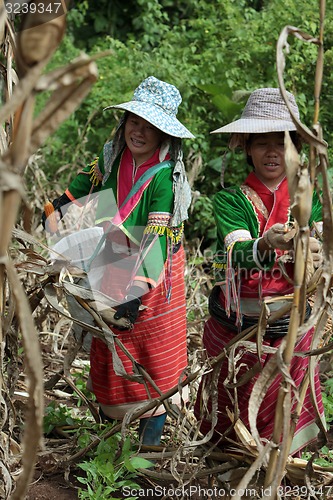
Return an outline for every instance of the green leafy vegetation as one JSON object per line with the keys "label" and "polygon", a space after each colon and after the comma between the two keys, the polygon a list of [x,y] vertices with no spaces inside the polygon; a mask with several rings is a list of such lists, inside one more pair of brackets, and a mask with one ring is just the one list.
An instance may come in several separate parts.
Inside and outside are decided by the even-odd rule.
{"label": "green leafy vegetation", "polygon": [[56,401],[52,401],[45,409],[44,422],[44,432],[47,436],[58,427],[71,426],[75,427],[79,424],[81,419],[73,416],[71,408],[70,408],[63,404],[57,404]]}
{"label": "green leafy vegetation", "polygon": [[104,437],[106,432],[110,429],[110,425],[94,424],[88,416],[84,417],[82,413],[78,414],[75,409],[62,404],[58,404],[54,401],[46,407],[44,418],[44,434],[49,435],[60,430],[63,436],[65,431],[68,437],[75,439],[78,449],[84,449],[96,438],[100,439],[98,446],[84,455],[85,461],[77,463],[77,479],[83,486],[79,489],[78,498],[82,500],[90,499],[113,500],[112,494],[120,490],[126,486],[130,489],[140,489],[136,481],[140,469],[151,468],[153,463],[137,455],[130,436],[126,436],[123,441],[120,432],[116,433],[109,437]]}
{"label": "green leafy vegetation", "polygon": [[332,426],[333,424],[333,377],[324,382],[325,393],[323,395],[323,401],[325,409],[325,413],[327,422]]}
{"label": "green leafy vegetation", "polygon": [[[72,375],[75,385],[80,392],[81,393],[88,399],[91,401],[96,401],[96,398],[94,394],[87,389],[87,380],[89,375],[90,367],[89,365],[84,365],[82,370],[77,370],[73,371]],[[84,403],[83,398],[79,396],[78,398],[77,405],[79,407]]]}
{"label": "green leafy vegetation", "polygon": [[[98,2],[98,5],[79,0],[68,15],[68,33],[60,49],[52,60],[51,68],[73,59],[82,49],[91,54],[111,49],[113,54],[98,61],[99,79],[80,107],[47,143],[44,153],[46,174],[49,180],[58,177],[59,187],[65,188],[70,174],[74,174],[100,151],[105,141],[111,137],[120,114],[118,110],[102,111],[108,104],[123,102],[131,97],[133,90],[140,81],[151,74],[175,84],[181,91],[183,98],[178,117],[197,137],[192,141],[184,141],[185,157],[191,152],[191,159],[201,156],[204,174],[196,180],[194,188],[210,198],[219,187],[219,173],[208,165],[221,158],[227,146],[228,138],[221,135],[210,135],[211,131],[225,123],[238,117],[249,93],[258,86],[277,86],[276,65],[276,43],[283,26],[293,25],[317,37],[319,30],[319,10],[317,1],[311,0],[305,4],[299,0],[248,1],[184,2],[145,0],[125,2]],[[317,49],[313,44],[305,44],[296,39],[289,39],[290,47],[285,74],[287,88],[295,93],[304,123],[311,127],[314,109],[313,91]],[[332,59],[332,20],[327,16],[325,22],[325,56],[320,119],[326,140],[330,142],[332,131],[332,74],[330,70]],[[243,159],[231,157],[225,175],[225,184],[240,182],[246,175]],[[65,165],[69,167],[59,176],[55,174]],[[201,236],[207,234],[203,226]],[[191,169],[191,161],[186,168]]]}
{"label": "green leafy vegetation", "polygon": [[80,500],[87,499],[94,500],[97,498],[103,500],[114,500],[112,494],[120,490],[125,487],[129,489],[140,489],[140,486],[134,481],[138,474],[138,470],[148,468],[154,466],[151,462],[143,458],[135,456],[131,446],[131,442],[129,436],[125,439],[119,454],[120,434],[116,434],[109,438],[101,441],[92,457],[88,460],[78,465],[85,473],[85,477],[77,476],[78,481],[84,485],[86,489],[80,489],[78,497]]}
{"label": "green leafy vegetation", "polygon": [[[326,374],[330,377],[323,383],[323,389],[322,393],[324,409],[325,414],[325,418],[329,432],[333,425],[333,372]],[[319,450],[318,455],[314,460],[314,463],[324,467],[329,466],[331,467],[333,462],[333,451],[329,447],[329,445],[325,445]],[[302,458],[307,459],[307,460],[311,458],[312,454],[308,452],[302,453]]]}

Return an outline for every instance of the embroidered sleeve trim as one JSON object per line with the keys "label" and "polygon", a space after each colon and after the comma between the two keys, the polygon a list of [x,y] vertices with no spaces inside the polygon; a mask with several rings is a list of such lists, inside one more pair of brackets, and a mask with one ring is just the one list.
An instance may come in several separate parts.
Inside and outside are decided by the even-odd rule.
{"label": "embroidered sleeve trim", "polygon": [[217,262],[213,262],[213,269],[221,269],[225,270],[227,267],[227,266],[226,262],[219,262],[221,263]]}
{"label": "embroidered sleeve trim", "polygon": [[225,245],[227,249],[235,243],[235,242],[240,241],[244,241],[251,240],[253,239],[250,232],[247,230],[235,230],[227,235],[224,240]]}
{"label": "embroidered sleeve trim", "polygon": [[267,220],[269,216],[268,210],[267,209],[259,195],[250,186],[246,185],[242,185],[241,188],[242,191],[247,198],[264,217]]}
{"label": "embroidered sleeve trim", "polygon": [[151,278],[140,276],[135,276],[133,280],[134,281],[139,281],[144,282],[152,286],[152,288],[155,288],[157,286],[157,282]]}
{"label": "embroidered sleeve trim", "polygon": [[80,204],[80,201],[76,200],[76,199],[69,190],[68,187],[65,192],[65,193],[72,202],[78,206],[81,207],[83,206],[81,202]]}
{"label": "embroidered sleeve trim", "polygon": [[97,157],[96,157],[89,166],[91,167],[88,174],[90,175],[90,180],[93,186],[96,186],[103,181],[103,175],[100,170],[98,166],[98,162],[99,158]]}
{"label": "embroidered sleeve trim", "polygon": [[144,234],[148,234],[165,235],[171,240],[174,245],[180,242],[182,238],[184,230],[184,226],[183,222],[179,227],[170,227],[169,225],[171,218],[172,214],[165,212],[151,212],[149,214],[147,224],[144,231]]}

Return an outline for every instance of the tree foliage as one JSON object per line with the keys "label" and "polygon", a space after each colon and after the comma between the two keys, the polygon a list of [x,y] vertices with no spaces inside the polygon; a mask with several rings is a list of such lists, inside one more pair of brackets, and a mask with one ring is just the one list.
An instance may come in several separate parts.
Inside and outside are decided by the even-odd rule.
{"label": "tree foliage", "polygon": [[[176,85],[184,98],[177,117],[197,136],[194,141],[185,141],[185,155],[202,158],[203,167],[196,180],[194,187],[204,196],[211,196],[219,187],[219,174],[217,166],[227,146],[228,138],[221,135],[209,135],[212,130],[238,117],[249,93],[257,87],[278,86],[275,66],[277,38],[285,25],[293,25],[314,36],[319,35],[319,8],[317,0],[310,0],[305,3],[300,0],[229,0],[203,1],[143,0],[122,2],[102,0],[97,3],[78,0],[68,16],[68,34],[61,51],[52,62],[56,66],[60,59],[70,59],[83,48],[91,54],[112,48],[113,54],[99,60],[99,80],[80,108],[49,142],[45,149],[48,177],[52,178],[57,170],[66,163],[72,174],[101,149],[104,142],[111,137],[120,112],[112,109],[103,113],[103,108],[112,103],[119,103],[131,98],[133,90],[146,76],[153,75]],[[293,38],[290,42],[290,50],[285,74],[287,88],[296,95],[302,119],[309,127],[312,123],[314,106],[313,88],[318,49],[312,44],[305,44]],[[332,106],[332,77],[330,69],[333,56],[332,19],[326,15],[325,65],[320,117],[326,139],[329,143],[333,128],[330,110]],[[246,174],[244,162],[238,157],[229,156],[225,177],[225,183],[239,182]],[[64,176],[60,176],[60,183],[68,181],[69,169]],[[197,237],[206,232],[202,226],[196,233]],[[332,7],[332,0],[327,1],[327,13]]]}

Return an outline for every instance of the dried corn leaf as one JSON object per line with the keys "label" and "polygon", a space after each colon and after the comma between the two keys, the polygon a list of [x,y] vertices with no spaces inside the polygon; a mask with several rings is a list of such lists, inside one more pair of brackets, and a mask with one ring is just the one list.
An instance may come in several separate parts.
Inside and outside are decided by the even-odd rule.
{"label": "dried corn leaf", "polygon": [[34,262],[28,261],[27,261],[15,264],[15,267],[18,271],[23,272],[28,272],[41,276],[45,276],[46,274],[44,265],[39,265]]}
{"label": "dried corn leaf", "polygon": [[37,12],[31,12],[29,8],[27,13],[22,15],[20,29],[17,40],[16,60],[22,76],[33,66],[42,61],[48,61],[60,43],[64,35],[66,26],[66,19],[65,15],[54,15],[50,10],[54,1],[52,0],[39,0]]}
{"label": "dried corn leaf", "polygon": [[[11,237],[11,230],[16,221],[18,210],[21,202],[21,198],[19,192],[13,189],[3,191],[2,196],[2,202],[0,206],[0,232],[1,236],[0,247],[0,258],[6,255],[7,250]],[[0,169],[0,180],[4,177]]]}
{"label": "dried corn leaf", "polygon": [[[64,316],[70,319],[77,324],[81,326],[84,330],[88,331],[105,342],[112,355],[113,368],[117,375],[133,381],[142,382],[142,378],[141,374],[128,374],[125,369],[121,360],[119,357],[115,348],[115,336],[111,330],[107,326],[98,328],[79,319],[79,317],[72,317],[60,304],[55,288],[51,285],[46,285],[44,289],[45,297],[53,309],[57,311]],[[116,339],[119,346],[125,351],[124,347],[118,339]],[[124,317],[119,320],[124,326]],[[98,320],[97,315],[94,320]],[[102,324],[102,321],[98,322]]]}
{"label": "dried corn leaf", "polygon": [[268,323],[267,324],[270,313],[270,311],[267,303],[263,302],[261,309],[260,314],[258,321],[258,328],[256,338],[256,342],[258,359],[260,360],[262,355],[262,348],[264,335],[265,335]]}
{"label": "dried corn leaf", "polygon": [[72,321],[76,323],[86,330],[91,332],[97,337],[103,340],[104,336],[98,327],[86,323],[82,321],[77,317],[72,317],[68,311],[62,306],[57,295],[57,290],[53,284],[47,284],[44,288],[44,294],[47,301],[53,309],[59,313],[60,315],[64,316]]}
{"label": "dried corn leaf", "polygon": [[[298,458],[289,457],[286,466],[287,476],[292,484],[301,486],[306,484],[306,479],[307,469],[309,462],[305,460]],[[317,464],[312,463],[311,485],[315,489],[321,485],[327,485],[332,484],[333,478],[333,467],[324,467]]]}
{"label": "dried corn leaf", "polygon": [[[232,496],[233,500],[240,500],[245,497],[243,497],[242,492],[246,491],[251,481],[262,465],[265,461],[268,454],[271,448],[271,444],[267,443],[261,450],[257,457],[252,464],[247,470],[243,470],[243,473],[239,482],[237,482],[237,485],[234,485],[235,495]],[[219,480],[227,480],[227,477],[219,476]],[[263,491],[263,496],[261,496],[261,499],[267,498],[265,495],[265,491]],[[269,496],[270,500],[273,497]],[[268,489],[267,491],[272,491]]]}
{"label": "dried corn leaf", "polygon": [[[255,343],[250,341],[240,341],[230,347],[228,358],[228,375],[224,383],[225,388],[233,388],[240,387],[261,372],[261,364],[260,360],[249,369],[237,380],[238,369],[239,371],[238,365],[241,365],[242,361],[243,353],[253,352],[253,353],[257,352],[257,347]],[[276,354],[277,348],[266,345],[262,345],[261,352],[269,354]]]}
{"label": "dried corn leaf", "polygon": [[19,251],[20,252],[27,256],[32,262],[38,263],[38,262],[46,264],[48,263],[48,260],[39,253],[34,250],[30,248],[20,248]]}
{"label": "dried corn leaf", "polygon": [[73,295],[81,298],[86,301],[92,301],[90,302],[96,301],[108,307],[114,307],[120,303],[107,295],[99,291],[95,290],[91,290],[91,289],[87,283],[88,286],[76,283],[71,283],[67,281],[62,282],[62,287],[69,293]]}
{"label": "dried corn leaf", "polygon": [[35,91],[54,91],[52,95],[42,111],[35,120],[33,124],[33,130],[31,140],[30,155],[45,141],[48,136],[52,134],[59,124],[71,114],[88,93],[93,83],[97,80],[98,72],[95,60],[112,54],[112,51],[105,51],[89,58],[84,54],[80,56],[68,65],[41,77],[36,84]]}
{"label": "dried corn leaf", "polygon": [[7,262],[6,267],[9,282],[16,304],[16,312],[19,319],[25,353],[25,373],[28,380],[28,388],[29,396],[25,421],[25,427],[23,439],[23,452],[22,457],[23,471],[17,482],[15,490],[11,498],[17,500],[23,498],[26,486],[32,477],[34,466],[34,461],[30,459],[36,455],[42,436],[43,402],[43,373],[40,348],[37,335],[31,314],[27,298],[13,266],[10,262]]}
{"label": "dried corn leaf", "polygon": [[6,8],[5,10],[4,0],[0,0],[0,46],[2,45],[5,39],[5,26],[7,17]]}
{"label": "dried corn leaf", "polygon": [[27,74],[15,87],[13,94],[10,99],[6,103],[1,106],[0,111],[0,122],[2,123],[9,119],[9,117],[17,111],[20,107],[26,101],[33,91],[36,84],[45,65],[43,62],[33,67]]}
{"label": "dried corn leaf", "polygon": [[308,201],[312,199],[312,187],[309,174],[307,168],[301,165],[300,158],[295,146],[292,141],[288,132],[285,132],[285,155],[286,171],[291,204],[291,213],[298,223],[299,227],[303,228],[307,227],[310,218],[312,206],[312,204]]}
{"label": "dried corn leaf", "polygon": [[4,500],[8,499],[12,490],[12,479],[8,469],[4,463],[0,460],[0,498],[4,499]]}
{"label": "dried corn leaf", "polygon": [[[23,242],[23,244],[29,243],[35,247],[39,247],[45,250],[49,253],[51,252],[51,248],[42,241],[36,238],[30,234],[23,230],[17,227],[13,227],[12,229],[12,233],[13,237],[17,239],[19,241]],[[57,255],[61,256],[61,253]]]}
{"label": "dried corn leaf", "polygon": [[234,430],[240,442],[254,457],[258,457],[258,452],[257,448],[256,443],[251,434],[247,428],[244,424],[239,418],[235,421],[234,414],[226,407],[227,414],[230,420],[234,425]]}
{"label": "dried corn leaf", "polygon": [[89,92],[92,85],[97,79],[97,66],[91,60],[86,66],[86,72],[85,76],[81,81],[72,83],[64,88],[57,90],[52,96],[52,101],[44,107],[43,116],[37,118],[34,122],[29,152],[30,155],[37,150],[42,143],[56,130],[60,123],[66,119],[77,107],[84,98]]}
{"label": "dried corn leaf", "polygon": [[8,144],[8,139],[5,130],[1,124],[0,126],[0,155],[1,155],[7,150]]}
{"label": "dried corn leaf", "polygon": [[[294,298],[292,307],[286,347],[283,353],[283,363],[288,367],[293,355],[294,347],[303,317],[306,297],[305,276],[306,267],[305,262],[308,250],[308,221],[310,216],[311,204],[307,204],[312,196],[314,174],[316,167],[314,160],[316,155],[321,158],[321,167],[326,162],[327,167],[327,145],[322,138],[319,127],[312,131],[298,120],[293,114],[287,97],[283,79],[283,73],[285,65],[283,50],[288,51],[287,36],[291,34],[303,41],[314,43],[320,46],[322,41],[312,37],[291,26],[287,26],[281,33],[277,45],[277,67],[280,90],[298,132],[306,142],[310,144],[310,162],[309,171],[302,166],[297,158],[297,154],[288,136],[286,138],[287,149],[286,156],[288,180],[292,204],[292,213],[299,223],[300,229],[296,245],[296,250],[294,274]],[[290,379],[288,385],[283,385],[279,393],[278,402],[278,408],[275,421],[274,435],[273,440],[278,442],[280,433],[284,436],[279,458],[275,449],[271,455],[267,472],[266,483],[272,486],[274,492],[283,477],[288,453],[292,440],[294,427],[293,424],[288,432],[287,423],[290,419]],[[318,304],[317,317],[324,306],[323,296],[328,292],[327,284],[322,280],[318,284],[319,299]],[[302,383],[300,399],[298,403],[299,410],[308,382],[306,376]],[[323,198],[328,200],[328,189],[326,173],[322,170],[324,181]],[[317,84],[321,79],[322,74],[316,74],[316,93],[319,88]],[[317,69],[322,72],[322,64],[317,64]],[[283,392],[286,388],[289,391],[287,395]],[[321,15],[323,11],[323,3],[321,3]],[[281,405],[285,406],[281,415]]]}
{"label": "dried corn leaf", "polygon": [[[75,81],[79,81],[87,75],[86,67],[98,59],[112,55],[114,51],[110,50],[108,51],[104,51],[88,57],[86,54],[81,54],[70,63],[62,67],[53,70],[46,74],[41,75],[36,84],[35,89],[36,92],[49,91],[55,91],[72,84]],[[44,116],[43,112],[39,116],[43,117]]]}
{"label": "dried corn leaf", "polygon": [[290,34],[303,41],[311,43],[320,44],[319,40],[306,33],[301,31],[299,28],[291,26],[285,26],[281,32],[277,44],[277,74],[281,93],[288,108],[292,119],[297,129],[297,131],[307,143],[312,144],[320,154],[326,154],[327,150],[327,145],[325,141],[321,140],[304,124],[295,116],[292,110],[287,96],[283,78],[283,76],[285,65],[284,48],[288,52],[288,47],[287,39]]}
{"label": "dried corn leaf", "polygon": [[[318,365],[318,361],[319,361],[317,356],[311,356],[309,360],[309,364],[308,368],[310,388],[312,396],[312,403],[314,407],[317,417],[316,421],[317,425],[321,428],[322,434],[326,436],[327,426],[325,419],[325,416],[320,413],[318,406],[317,399],[315,395],[316,394],[315,381],[315,376]],[[316,341],[318,341],[318,338],[313,338],[311,347],[316,347]]]}

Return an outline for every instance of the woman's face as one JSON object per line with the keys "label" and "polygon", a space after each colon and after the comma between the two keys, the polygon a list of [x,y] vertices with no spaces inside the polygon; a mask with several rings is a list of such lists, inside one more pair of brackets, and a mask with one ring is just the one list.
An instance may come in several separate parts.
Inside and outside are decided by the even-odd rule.
{"label": "woman's face", "polygon": [[137,166],[143,163],[151,157],[159,146],[162,141],[164,133],[142,118],[132,113],[130,113],[126,121],[125,128],[125,140],[128,147],[132,154]]}
{"label": "woman's face", "polygon": [[285,176],[285,161],[284,156],[285,152],[284,143],[284,132],[271,132],[273,133],[253,134],[251,135],[246,150],[247,155],[251,157],[257,177],[269,188],[275,188]]}

